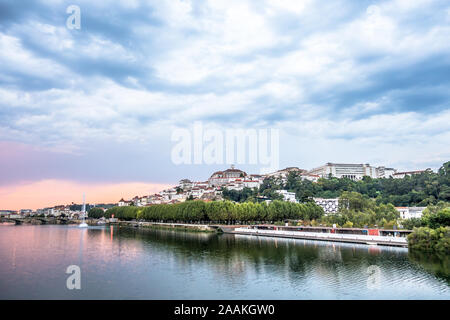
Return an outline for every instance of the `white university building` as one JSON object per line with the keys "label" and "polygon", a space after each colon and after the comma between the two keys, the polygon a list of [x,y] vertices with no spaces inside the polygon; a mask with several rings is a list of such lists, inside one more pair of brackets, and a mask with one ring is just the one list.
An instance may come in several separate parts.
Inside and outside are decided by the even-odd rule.
{"label": "white university building", "polygon": [[317,175],[323,178],[326,178],[330,176],[340,178],[348,178],[354,180],[359,180],[366,176],[373,178],[389,178],[395,174],[396,170],[392,168],[380,167],[374,167],[369,164],[356,164],[334,163],[327,163],[324,165],[313,169],[308,172],[310,174]]}

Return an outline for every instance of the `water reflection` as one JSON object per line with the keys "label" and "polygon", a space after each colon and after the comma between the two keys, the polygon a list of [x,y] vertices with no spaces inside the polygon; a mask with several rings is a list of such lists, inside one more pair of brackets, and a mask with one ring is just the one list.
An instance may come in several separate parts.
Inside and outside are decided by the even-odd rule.
{"label": "water reflection", "polygon": [[[386,247],[379,247],[351,244],[341,244],[303,240],[258,237],[239,235],[203,235],[162,231],[132,230],[120,229],[120,237],[138,239],[151,242],[155,246],[175,253],[182,264],[207,262],[208,266],[213,269],[218,279],[232,283],[246,284],[253,274],[257,276],[275,274],[289,285],[304,285],[304,282],[311,282],[326,290],[334,291],[331,297],[340,296],[339,293],[350,296],[355,287],[367,291],[366,285],[367,279],[367,268],[372,265],[380,266],[382,271],[382,278],[385,288],[396,289],[390,287],[396,283],[404,283],[404,286],[412,288],[415,283],[433,278],[428,274],[421,274],[419,269],[409,263],[408,250],[404,248]],[[445,284],[438,282],[435,288],[444,289],[448,294],[448,288]],[[415,295],[414,291],[405,292],[406,297]],[[447,281],[442,272],[435,275]],[[376,298],[378,293],[367,295]],[[441,267],[448,271],[448,264]],[[395,299],[394,295],[388,295]]]}
{"label": "water reflection", "polygon": [[[6,288],[0,292],[0,298],[129,299],[347,299],[450,299],[448,259],[435,261],[425,257],[412,256],[407,249],[302,240],[235,235],[225,235],[110,227],[92,227],[88,229],[66,226],[9,226],[0,228],[0,287]],[[70,264],[80,265],[82,272],[82,289],[79,293],[65,289],[65,268]],[[368,268],[372,264],[380,267],[380,289],[374,290],[367,288]]]}
{"label": "water reflection", "polygon": [[450,283],[450,257],[444,254],[433,254],[417,252],[410,252],[407,257],[414,263],[431,273],[435,275],[436,277],[441,278],[446,280],[449,285]]}

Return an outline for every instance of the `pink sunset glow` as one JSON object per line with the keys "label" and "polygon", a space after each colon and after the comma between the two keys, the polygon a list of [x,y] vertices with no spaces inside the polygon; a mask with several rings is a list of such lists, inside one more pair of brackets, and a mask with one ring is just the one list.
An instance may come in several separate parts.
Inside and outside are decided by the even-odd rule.
{"label": "pink sunset glow", "polygon": [[49,207],[62,204],[82,203],[82,194],[86,193],[86,203],[116,203],[122,198],[129,199],[136,195],[141,196],[158,192],[166,188],[170,187],[170,185],[139,182],[113,183],[96,184],[88,183],[85,184],[72,181],[58,180],[44,180],[36,182],[24,183],[0,187],[0,205],[1,209],[17,210],[22,209],[31,209],[35,210],[39,208]]}

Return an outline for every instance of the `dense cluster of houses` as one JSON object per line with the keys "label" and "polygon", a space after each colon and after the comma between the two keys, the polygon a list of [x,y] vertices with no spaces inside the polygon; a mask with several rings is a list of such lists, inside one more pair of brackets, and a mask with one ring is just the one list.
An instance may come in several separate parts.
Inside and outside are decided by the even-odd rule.
{"label": "dense cluster of houses", "polygon": [[44,216],[61,217],[65,217],[69,218],[76,219],[80,217],[81,212],[82,211],[78,210],[71,209],[72,205],[57,205],[57,206],[49,208],[39,209],[35,211],[37,212],[29,214],[32,216],[35,215],[41,216],[44,215]]}
{"label": "dense cluster of houses", "polygon": [[236,169],[232,166],[231,168],[224,171],[218,171],[213,173],[207,181],[192,181],[188,179],[184,179],[180,180],[178,185],[172,188],[167,189],[155,194],[141,197],[136,196],[130,200],[126,200],[122,199],[118,202],[118,206],[127,206],[131,205],[138,206],[146,206],[154,204],[166,204],[183,202],[188,199],[213,200],[221,200],[223,188],[231,190],[242,190],[246,187],[251,188],[259,188],[265,177],[261,175],[249,175],[242,170]]}
{"label": "dense cluster of houses", "polygon": [[[240,191],[246,188],[254,189],[260,187],[266,177],[278,177],[284,184],[289,173],[294,171],[298,173],[300,177],[313,181],[317,181],[320,176],[311,174],[304,170],[294,167],[283,169],[266,175],[254,174],[249,174],[232,166],[228,170],[214,172],[207,181],[202,181],[198,182],[187,179],[180,180],[178,185],[155,194],[141,197],[137,196],[129,200],[120,199],[117,206],[127,206],[131,205],[138,206],[146,206],[156,204],[166,204],[182,202],[188,199],[213,200],[221,200],[223,189]],[[281,189],[278,193],[282,194],[286,201],[296,202],[295,194]]]}

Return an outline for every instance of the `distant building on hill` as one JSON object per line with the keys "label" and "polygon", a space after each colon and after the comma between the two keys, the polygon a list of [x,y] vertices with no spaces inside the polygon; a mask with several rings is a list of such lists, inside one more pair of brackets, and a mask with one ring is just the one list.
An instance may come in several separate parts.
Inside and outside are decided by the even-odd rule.
{"label": "distant building on hill", "polygon": [[397,172],[392,175],[393,178],[397,179],[401,179],[407,177],[405,176],[410,176],[424,173],[432,170],[429,168],[425,170],[420,170],[404,172]]}
{"label": "distant building on hill", "polygon": [[266,177],[274,177],[287,178],[287,177],[290,173],[295,172],[299,174],[299,175],[307,172],[307,170],[301,169],[297,167],[288,167],[284,169],[283,169],[270,173],[266,174]]}
{"label": "distant building on hill", "polygon": [[0,216],[6,217],[10,217],[12,215],[17,215],[18,212],[14,210],[0,210]]}
{"label": "distant building on hill", "polygon": [[309,171],[308,174],[318,175],[323,178],[333,177],[340,178],[348,178],[352,180],[361,180],[365,176],[373,178],[388,178],[392,176],[396,173],[396,170],[392,168],[380,167],[374,167],[367,163],[365,164],[334,163],[326,163],[325,165],[315,168]]}
{"label": "distant building on hill", "polygon": [[179,187],[184,190],[188,190],[192,188],[193,186],[193,182],[191,180],[187,179],[181,179],[179,183]]}
{"label": "distant building on hill", "polygon": [[241,179],[247,177],[247,173],[241,170],[237,169],[235,169],[233,165],[231,168],[224,171],[220,171],[214,172],[208,180],[209,185],[212,186],[221,186],[226,184],[231,183],[236,181],[236,179]]}
{"label": "distant building on hill", "polygon": [[119,200],[118,205],[119,207],[124,206],[128,206],[130,205],[132,201],[127,201],[122,198],[123,199]]}
{"label": "distant building on hill", "polygon": [[33,212],[33,210],[31,209],[21,209],[19,212],[20,215],[31,215]]}
{"label": "distant building on hill", "polygon": [[327,214],[333,214],[338,212],[339,206],[339,199],[337,198],[331,198],[327,199],[321,198],[313,198],[314,202],[319,206],[322,207],[326,215]]}
{"label": "distant building on hill", "polygon": [[293,192],[289,192],[286,190],[276,190],[275,192],[282,195],[284,201],[293,202],[297,202],[295,193]]}

